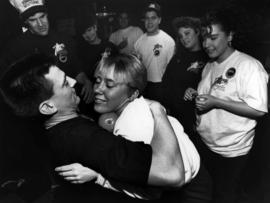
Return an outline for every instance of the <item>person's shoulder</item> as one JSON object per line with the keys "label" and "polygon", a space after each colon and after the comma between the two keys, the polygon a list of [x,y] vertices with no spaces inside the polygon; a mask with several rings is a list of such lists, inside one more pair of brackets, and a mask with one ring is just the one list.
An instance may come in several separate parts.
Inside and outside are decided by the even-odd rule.
{"label": "person's shoulder", "polygon": [[129,29],[133,31],[139,32],[143,32],[141,28],[137,26],[130,26]]}
{"label": "person's shoulder", "polygon": [[85,116],[81,116],[77,117],[77,118],[73,120],[73,124],[70,125],[73,125],[74,128],[99,128],[95,121],[92,119]]}
{"label": "person's shoulder", "polygon": [[236,55],[234,56],[238,58],[238,60],[245,61],[259,61],[257,59],[250,55],[246,53],[236,50],[234,54]]}
{"label": "person's shoulder", "polygon": [[233,54],[234,54],[232,60],[230,61],[234,61],[235,66],[234,67],[242,74],[237,74],[244,77],[246,77],[246,75],[254,75],[255,72],[259,73],[259,72],[264,74],[262,75],[268,76],[267,72],[266,71],[260,61],[255,58],[254,57],[242,52],[236,50]]}
{"label": "person's shoulder", "polygon": [[86,129],[93,128],[95,128],[97,126],[95,122],[89,118],[89,119],[84,117],[78,116],[80,117],[73,118],[62,122],[56,125],[49,130],[50,131],[68,131],[72,133],[74,130],[74,132],[78,132],[78,130],[83,131]]}
{"label": "person's shoulder", "polygon": [[234,54],[234,57],[238,64],[241,64],[242,66],[246,65],[244,66],[255,67],[260,67],[262,66],[261,62],[252,56],[243,52],[238,51],[236,50]]}
{"label": "person's shoulder", "polygon": [[160,29],[159,36],[161,36],[161,38],[162,38],[168,41],[168,42],[175,43],[174,39],[167,33],[165,31],[161,30]]}
{"label": "person's shoulder", "polygon": [[210,72],[211,72],[215,70],[215,66],[217,66],[217,63],[213,60],[211,59],[207,61],[203,69],[203,73]]}
{"label": "person's shoulder", "polygon": [[138,44],[144,43],[144,42],[147,38],[148,37],[146,33],[143,33],[138,39],[135,43]]}
{"label": "person's shoulder", "polygon": [[87,118],[80,117],[76,117],[60,123],[54,126],[47,130],[47,134],[49,138],[50,142],[59,145],[56,143],[63,142],[74,143],[74,145],[79,144],[84,140],[84,141],[88,143],[90,141],[95,139],[100,136],[104,134],[102,129],[92,120]]}
{"label": "person's shoulder", "polygon": [[119,29],[115,30],[115,31],[111,33],[110,38],[113,37],[117,36],[118,35],[119,35],[121,30]]}
{"label": "person's shoulder", "polygon": [[143,33],[139,38],[138,40],[144,40],[148,38],[148,37],[147,33]]}
{"label": "person's shoulder", "polygon": [[159,31],[159,35],[168,37],[172,38],[171,37],[168,33],[161,29]]}

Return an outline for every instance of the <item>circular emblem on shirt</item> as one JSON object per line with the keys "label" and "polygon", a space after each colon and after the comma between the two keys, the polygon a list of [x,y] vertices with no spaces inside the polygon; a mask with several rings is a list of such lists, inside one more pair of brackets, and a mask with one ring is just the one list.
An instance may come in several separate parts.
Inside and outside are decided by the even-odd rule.
{"label": "circular emblem on shirt", "polygon": [[226,77],[228,78],[232,78],[235,74],[236,73],[236,69],[233,67],[232,67],[228,69],[226,73]]}
{"label": "circular emblem on shirt", "polygon": [[157,56],[161,53],[160,52],[159,50],[154,50],[154,55]]}
{"label": "circular emblem on shirt", "polygon": [[161,48],[162,50],[162,45],[158,44],[155,44],[153,50],[154,56],[159,56],[160,54]]}
{"label": "circular emblem on shirt", "polygon": [[111,132],[113,131],[115,123],[117,119],[117,115],[114,113],[106,113],[104,114],[103,114],[99,117],[98,124],[103,128]]}

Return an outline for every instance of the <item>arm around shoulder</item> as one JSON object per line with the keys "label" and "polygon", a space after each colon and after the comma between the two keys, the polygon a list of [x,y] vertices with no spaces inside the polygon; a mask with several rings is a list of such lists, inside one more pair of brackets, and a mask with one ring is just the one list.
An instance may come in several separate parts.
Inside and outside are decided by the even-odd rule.
{"label": "arm around shoulder", "polygon": [[150,105],[150,107],[154,118],[155,124],[154,135],[151,144],[153,152],[152,158],[152,162],[148,179],[148,184],[157,186],[174,187],[179,187],[183,185],[185,181],[184,171],[184,167],[181,153],[179,147],[177,139],[171,125],[168,120],[166,113],[162,106],[159,103],[155,102]]}

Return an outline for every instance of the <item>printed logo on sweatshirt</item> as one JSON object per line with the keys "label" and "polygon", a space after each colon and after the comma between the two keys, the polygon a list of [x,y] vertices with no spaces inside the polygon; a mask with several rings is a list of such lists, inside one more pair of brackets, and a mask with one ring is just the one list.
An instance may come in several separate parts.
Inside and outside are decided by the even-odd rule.
{"label": "printed logo on sweatshirt", "polygon": [[217,90],[218,89],[222,91],[226,90],[225,89],[226,84],[228,83],[228,79],[222,77],[222,75],[218,77],[217,77],[214,82],[211,86],[212,91],[213,90]]}
{"label": "printed logo on sweatshirt", "polygon": [[158,44],[155,44],[153,50],[154,56],[159,56],[162,48],[162,45]]}

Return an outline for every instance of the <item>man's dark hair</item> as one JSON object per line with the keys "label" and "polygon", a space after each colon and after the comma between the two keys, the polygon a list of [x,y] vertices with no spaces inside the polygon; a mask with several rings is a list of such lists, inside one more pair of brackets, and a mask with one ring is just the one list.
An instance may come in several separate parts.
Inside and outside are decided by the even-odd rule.
{"label": "man's dark hair", "polygon": [[16,115],[27,117],[31,117],[39,115],[39,107],[40,103],[50,98],[53,94],[53,84],[43,76],[49,72],[50,67],[55,65],[55,61],[51,58],[45,55],[41,54],[34,54],[22,58],[16,61],[8,67],[4,74],[0,77],[0,91],[5,101],[12,109]]}

